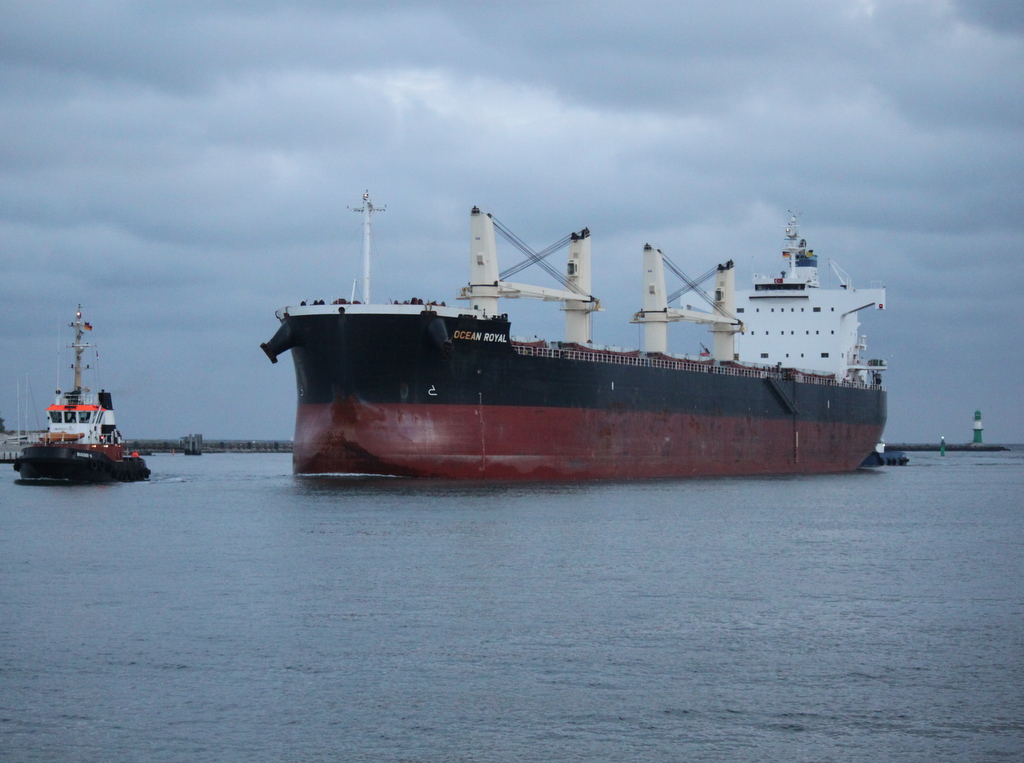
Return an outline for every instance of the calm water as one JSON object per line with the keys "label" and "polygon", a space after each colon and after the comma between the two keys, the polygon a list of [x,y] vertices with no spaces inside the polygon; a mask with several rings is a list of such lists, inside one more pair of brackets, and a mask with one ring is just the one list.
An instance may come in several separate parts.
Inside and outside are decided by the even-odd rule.
{"label": "calm water", "polygon": [[505,486],[292,477],[287,455],[154,456],[152,483],[101,487],[17,486],[12,471],[0,481],[0,760],[102,761],[945,761],[1024,760],[1024,451],[999,454],[914,454],[911,466],[829,477],[668,481],[627,484]]}

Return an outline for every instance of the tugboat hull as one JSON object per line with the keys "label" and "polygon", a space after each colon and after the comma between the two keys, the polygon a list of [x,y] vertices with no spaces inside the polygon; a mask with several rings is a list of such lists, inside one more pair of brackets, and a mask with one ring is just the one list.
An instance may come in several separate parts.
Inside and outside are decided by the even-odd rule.
{"label": "tugboat hull", "polygon": [[24,452],[14,463],[14,469],[18,471],[22,480],[62,480],[71,482],[92,483],[129,482],[147,480],[151,474],[143,459],[135,457],[116,461],[100,450],[53,446],[34,446],[25,448]]}

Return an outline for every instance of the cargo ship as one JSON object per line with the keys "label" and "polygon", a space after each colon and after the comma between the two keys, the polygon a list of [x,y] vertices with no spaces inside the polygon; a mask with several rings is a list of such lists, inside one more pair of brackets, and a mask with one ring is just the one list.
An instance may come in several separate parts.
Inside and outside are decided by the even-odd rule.
{"label": "cargo ship", "polygon": [[76,331],[72,347],[75,353],[73,389],[63,392],[57,389],[55,402],[47,408],[47,429],[38,442],[26,446],[14,462],[13,467],[24,482],[55,480],[86,483],[139,481],[149,479],[150,473],[145,461],[135,453],[125,456],[122,437],[116,425],[111,393],[103,390],[95,393],[83,385],[83,352],[91,346],[83,341],[84,333],[92,330],[91,324],[83,320],[80,304],[74,322],[69,325]]}
{"label": "cargo ship", "polygon": [[[261,346],[272,362],[290,350],[296,374],[297,403],[292,470],[297,474],[360,474],[479,480],[565,480],[827,473],[855,470],[880,442],[886,419],[886,392],[880,381],[885,361],[864,359],[865,338],[858,333],[860,310],[884,307],[884,289],[857,290],[839,268],[840,289],[821,289],[816,256],[800,236],[795,215],[786,229],[780,271],[754,277],[753,290],[736,291],[733,262],[719,263],[705,276],[716,280],[705,310],[669,306],[679,295],[666,293],[665,265],[684,278],[685,292],[702,293],[699,280],[690,280],[658,248],[643,247],[642,308],[632,319],[643,326],[643,350],[596,346],[590,337],[592,313],[602,308],[591,292],[590,234],[587,228],[564,238],[568,259],[564,273],[547,266],[564,288],[538,287],[506,280],[518,267],[499,273],[495,228],[527,254],[526,264],[542,262],[557,246],[536,253],[489,215],[473,207],[470,218],[469,284],[458,294],[465,307],[413,299],[401,304],[369,304],[369,270],[364,271],[364,300],[318,299],[278,310],[278,332]],[[560,303],[566,317],[564,341],[517,339],[499,299],[533,298]],[[679,320],[708,325],[713,346],[692,357],[667,352],[668,325]],[[364,195],[364,267],[368,259],[371,203]]]}

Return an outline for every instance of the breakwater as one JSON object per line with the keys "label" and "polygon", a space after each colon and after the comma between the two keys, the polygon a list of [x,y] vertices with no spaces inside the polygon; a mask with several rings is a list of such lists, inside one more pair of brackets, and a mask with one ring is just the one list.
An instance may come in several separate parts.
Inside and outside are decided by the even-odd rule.
{"label": "breakwater", "polygon": [[[265,453],[292,452],[293,443],[289,440],[224,440],[200,439],[200,453],[228,453],[232,452]],[[124,442],[126,452],[138,451],[141,455],[156,453],[187,453],[190,444],[189,437],[175,439],[129,439]],[[950,452],[992,452],[1010,450],[1004,445],[946,444],[945,449]],[[894,444],[886,444],[886,451],[922,452],[940,451],[940,444]],[[12,463],[20,453],[20,444],[12,440],[0,449],[0,463]],[[195,443],[194,439],[191,444],[194,449]]]}
{"label": "breakwater", "polygon": [[[275,453],[292,451],[292,440],[226,440],[208,439],[202,438],[201,443],[201,453],[243,452],[250,453]],[[185,453],[189,444],[187,438],[165,440],[157,439],[129,439],[124,442],[126,452],[136,451],[143,455],[150,453]]]}
{"label": "breakwater", "polygon": [[[964,444],[951,444],[947,443],[944,447],[947,452],[970,452],[974,451],[983,452],[993,452],[1010,450],[1008,447],[1001,445],[982,445],[970,443]],[[886,451],[924,452],[931,451],[938,452],[942,449],[942,445],[938,443],[914,444],[890,444],[886,443]]]}
{"label": "breakwater", "polygon": [[[171,453],[191,455],[200,455],[204,453],[292,453],[292,440],[210,440],[199,438],[197,449],[196,435],[187,438],[169,439],[129,439],[124,442],[125,453],[137,452],[143,456],[155,453]],[[0,463],[12,463],[21,455],[21,443],[11,442],[0,447]]]}

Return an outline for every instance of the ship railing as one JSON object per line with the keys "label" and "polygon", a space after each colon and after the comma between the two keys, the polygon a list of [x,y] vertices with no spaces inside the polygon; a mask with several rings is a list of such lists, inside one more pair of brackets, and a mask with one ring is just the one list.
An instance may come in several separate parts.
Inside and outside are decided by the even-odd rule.
{"label": "ship railing", "polygon": [[647,357],[632,353],[589,351],[551,347],[513,341],[511,345],[517,354],[535,357],[605,363],[641,367],[647,367],[752,378],[772,378],[809,384],[877,390],[885,389],[881,385],[867,384],[796,371],[792,369],[763,368],[735,365],[713,365],[709,363],[663,356]]}

